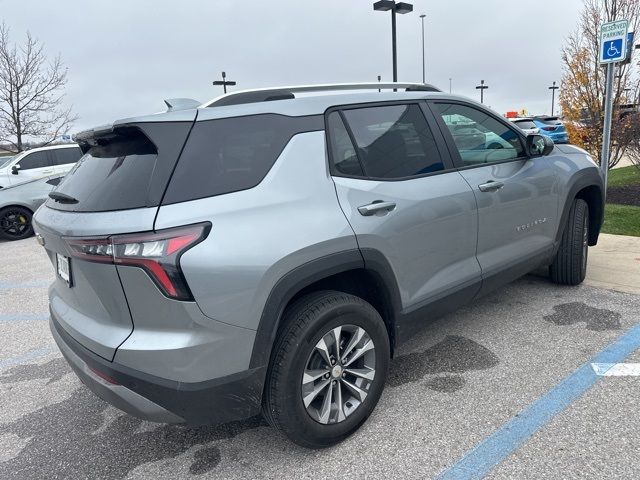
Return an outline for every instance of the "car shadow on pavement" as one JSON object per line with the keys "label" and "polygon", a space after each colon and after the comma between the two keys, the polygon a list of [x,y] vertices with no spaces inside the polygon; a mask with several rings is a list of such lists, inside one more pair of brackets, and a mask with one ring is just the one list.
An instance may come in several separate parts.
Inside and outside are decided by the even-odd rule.
{"label": "car shadow on pavement", "polygon": [[[0,478],[122,478],[137,467],[146,463],[176,457],[193,447],[204,446],[196,451],[189,469],[192,474],[200,474],[212,471],[219,464],[221,457],[219,449],[209,443],[232,438],[241,433],[267,425],[261,416],[216,427],[186,427],[177,425],[151,424],[126,414],[115,416],[105,415],[107,409],[112,408],[83,386],[78,387],[64,400],[24,415],[16,420],[0,425],[0,437],[10,435],[23,439],[26,443],[16,456],[0,464]],[[57,358],[46,363],[15,366],[0,375],[0,383],[5,384],[37,379],[49,379],[48,384],[72,372],[63,358]]]}
{"label": "car shadow on pavement", "polygon": [[[98,398],[84,386],[79,386],[65,400],[26,414],[13,421],[0,425],[0,437],[9,435],[24,440],[24,446],[15,456],[0,464],[0,478],[15,478],[18,472],[21,479],[38,478],[121,478],[143,464],[176,457],[196,447],[188,471],[195,475],[214,471],[221,460],[221,452],[213,442],[232,438],[250,430],[269,426],[260,416],[215,427],[188,427],[177,425],[153,424],[119,412],[114,416],[115,409]],[[447,336],[444,340],[423,351],[400,356],[393,360],[387,385],[393,387],[420,380],[428,375],[455,374],[430,378],[426,384],[429,388],[442,392],[453,392],[463,387],[466,381],[459,374],[467,371],[490,368],[498,364],[497,356],[478,343],[460,336]],[[45,386],[60,380],[71,371],[65,360],[59,357],[42,364],[27,364],[13,367],[0,374],[0,384],[9,385],[24,381],[46,380]]]}

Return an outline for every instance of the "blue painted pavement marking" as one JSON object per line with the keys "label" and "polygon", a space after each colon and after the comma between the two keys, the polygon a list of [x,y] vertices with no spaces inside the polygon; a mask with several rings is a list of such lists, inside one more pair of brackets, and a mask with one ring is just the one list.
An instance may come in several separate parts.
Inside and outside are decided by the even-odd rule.
{"label": "blue painted pavement marking", "polygon": [[0,290],[22,289],[35,288],[41,288],[48,287],[51,283],[51,281],[33,281],[29,282],[19,282],[15,283],[7,282],[0,282]]}
{"label": "blue painted pavement marking", "polygon": [[28,361],[35,360],[57,351],[56,346],[46,346],[48,347],[39,348],[11,358],[0,360],[0,370],[28,362]]}
{"label": "blue painted pavement marking", "polygon": [[547,424],[550,420],[569,406],[600,379],[591,366],[592,363],[619,363],[640,346],[640,325],[636,325],[590,360],[581,366],[541,397],[525,408],[467,453],[453,465],[441,473],[437,478],[442,480],[475,479],[482,478],[517,449],[538,430]]}
{"label": "blue painted pavement marking", "polygon": [[49,319],[49,314],[0,314],[0,323],[6,322],[29,321],[44,321]]}

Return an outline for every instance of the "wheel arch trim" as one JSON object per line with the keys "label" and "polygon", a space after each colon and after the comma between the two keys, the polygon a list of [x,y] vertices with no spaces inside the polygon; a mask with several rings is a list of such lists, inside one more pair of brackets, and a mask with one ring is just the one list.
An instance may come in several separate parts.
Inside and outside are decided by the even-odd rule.
{"label": "wheel arch trim", "polygon": [[282,276],[271,290],[264,307],[257,330],[250,362],[249,368],[262,367],[268,365],[284,310],[294,296],[305,288],[319,281],[337,274],[355,270],[365,270],[375,275],[381,282],[389,297],[392,307],[389,315],[395,315],[399,310],[396,300],[399,299],[397,284],[391,268],[383,255],[378,251],[366,249],[351,249],[318,258],[301,265]]}

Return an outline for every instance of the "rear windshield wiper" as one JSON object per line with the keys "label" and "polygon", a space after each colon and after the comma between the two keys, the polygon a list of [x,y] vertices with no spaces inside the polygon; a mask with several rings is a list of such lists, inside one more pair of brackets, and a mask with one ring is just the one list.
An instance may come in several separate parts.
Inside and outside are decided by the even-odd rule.
{"label": "rear windshield wiper", "polygon": [[79,202],[79,200],[73,197],[60,192],[54,192],[49,192],[48,196],[55,201],[61,203],[71,204],[75,204]]}

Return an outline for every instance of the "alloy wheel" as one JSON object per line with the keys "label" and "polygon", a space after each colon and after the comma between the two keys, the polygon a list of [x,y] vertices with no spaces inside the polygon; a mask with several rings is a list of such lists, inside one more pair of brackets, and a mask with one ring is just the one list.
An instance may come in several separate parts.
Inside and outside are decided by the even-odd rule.
{"label": "alloy wheel", "polygon": [[10,210],[5,211],[0,219],[0,228],[5,235],[11,237],[21,237],[29,227],[28,219],[22,211],[10,209]]}
{"label": "alloy wheel", "polygon": [[313,419],[322,424],[333,424],[342,422],[361,406],[367,396],[375,376],[375,345],[368,333],[361,327],[354,325],[343,325],[331,329],[317,342],[306,363],[302,381],[302,400],[307,412]]}

